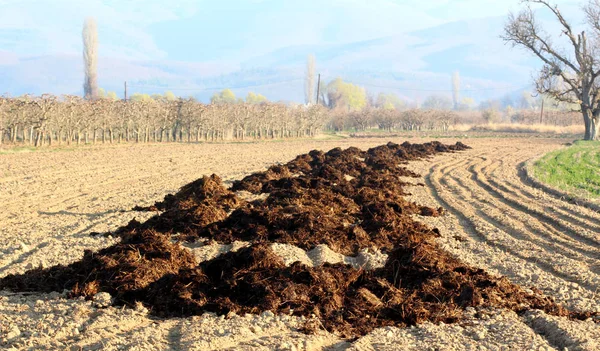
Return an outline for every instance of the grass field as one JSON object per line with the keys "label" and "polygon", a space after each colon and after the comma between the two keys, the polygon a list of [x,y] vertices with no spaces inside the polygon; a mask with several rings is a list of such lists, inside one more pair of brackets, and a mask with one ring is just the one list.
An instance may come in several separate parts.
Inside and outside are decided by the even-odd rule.
{"label": "grass field", "polygon": [[535,163],[534,172],[538,179],[548,184],[573,194],[573,195],[589,199],[600,199],[600,142],[587,142],[579,141],[567,148],[555,151],[548,154]]}

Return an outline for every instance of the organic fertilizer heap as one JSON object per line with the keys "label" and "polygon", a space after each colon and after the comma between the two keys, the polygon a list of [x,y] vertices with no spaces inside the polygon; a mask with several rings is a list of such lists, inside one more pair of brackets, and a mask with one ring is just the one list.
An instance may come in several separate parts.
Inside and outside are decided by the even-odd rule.
{"label": "organic fertilizer heap", "polygon": [[[399,177],[419,177],[401,165],[439,153],[464,150],[469,147],[461,143],[449,146],[433,142],[424,144],[389,144],[362,151],[356,148],[334,149],[326,153],[315,151],[300,156],[285,165],[276,165],[235,182],[230,190],[224,187],[219,176],[204,177],[185,186],[177,193],[146,209],[160,213],[144,223],[132,221],[114,233],[122,238],[120,243],[97,252],[86,251],[82,260],[69,265],[33,270],[21,275],[10,275],[0,281],[0,287],[20,291],[70,291],[70,295],[91,298],[99,292],[107,292],[114,296],[117,304],[130,305],[141,302],[156,315],[163,317],[197,315],[207,312],[241,314],[268,311],[318,318],[319,323],[307,323],[307,331],[318,325],[347,338],[365,334],[378,327],[412,325],[426,321],[450,323],[462,320],[465,307],[500,307],[520,312],[538,308],[549,314],[584,319],[591,314],[568,311],[535,289],[526,291],[503,278],[492,277],[482,270],[468,266],[441,249],[435,240],[440,232],[416,221],[412,215],[440,216],[444,210],[419,206],[404,199],[406,184]],[[361,249],[372,248],[388,253],[388,260],[384,267],[369,271],[342,264],[326,264],[312,268],[299,262],[288,265],[271,248],[272,243],[286,243],[308,250],[324,243],[340,254],[356,256]],[[190,251],[181,247],[177,241],[194,241],[202,238],[226,245],[238,240],[251,241],[250,246],[198,264]],[[243,191],[258,195],[254,201],[240,195]]]}

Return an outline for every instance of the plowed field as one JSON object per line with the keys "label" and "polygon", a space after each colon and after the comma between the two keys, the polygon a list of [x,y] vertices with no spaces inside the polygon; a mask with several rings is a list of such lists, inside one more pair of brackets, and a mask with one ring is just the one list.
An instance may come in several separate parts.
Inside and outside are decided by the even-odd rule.
{"label": "plowed field", "polygon": [[[16,293],[2,290],[0,294],[0,343],[3,347],[73,349],[306,349],[477,349],[598,349],[600,328],[596,322],[556,316],[535,309],[499,308],[507,304],[481,304],[470,302],[457,318],[443,319],[456,313],[440,310],[439,317],[423,319],[459,323],[443,324],[420,323],[415,327],[385,322],[378,325],[390,325],[370,331],[359,323],[340,331],[331,320],[285,311],[222,317],[211,315],[162,319],[144,306],[103,308],[102,302],[66,298],[73,293]],[[600,312],[600,214],[539,190],[527,177],[526,162],[565,143],[559,139],[474,139],[460,140],[473,148],[465,151],[438,154],[433,157],[409,162],[405,167],[424,177],[401,177],[403,191],[413,194],[403,197],[418,204],[412,211],[414,220],[439,229],[440,236],[432,240],[458,260],[523,287],[521,294],[546,295],[573,312]],[[130,211],[135,206],[148,206],[204,175],[219,174],[226,184],[278,162],[284,163],[313,149],[327,150],[355,146],[364,150],[388,142],[384,139],[352,140],[252,144],[128,146],[70,151],[0,155],[0,204],[0,277],[22,273],[32,268],[69,264],[82,258],[85,250],[97,250],[119,242],[118,238],[88,235],[92,232],[113,231],[135,217],[142,222],[153,213]],[[323,262],[328,262],[327,275],[359,279],[337,262],[376,272],[360,278],[362,298],[375,305],[388,298],[371,294],[378,270],[389,273],[384,252],[359,250],[362,245],[333,240],[327,245],[315,245],[304,237],[268,237],[269,247],[265,243],[238,250],[251,244],[233,227],[216,227],[205,236],[191,230],[186,235],[214,237],[210,242],[185,244],[197,261],[207,261],[233,249],[227,262],[241,259],[256,268],[247,257],[267,257],[274,262],[266,268],[286,271],[293,261],[301,261],[318,279]],[[245,185],[235,184],[234,189],[261,193],[252,187],[258,184],[272,194],[288,187],[278,183],[249,179]],[[248,208],[247,216],[266,216],[274,209],[288,213],[283,200],[274,200],[277,207]],[[335,219],[343,219],[359,212],[349,207]],[[193,284],[189,276],[166,284]],[[352,189],[342,189],[339,193],[356,200]],[[366,321],[364,316],[346,315],[347,320]],[[444,215],[431,217],[436,210],[442,206]],[[231,207],[210,215],[223,216]],[[233,308],[241,314],[255,310]],[[420,138],[409,141],[419,144],[428,140]],[[343,207],[346,200],[332,196]],[[316,334],[305,334],[308,324]],[[260,270],[251,279],[260,279]],[[244,201],[254,201],[252,193]],[[381,314],[376,305],[371,312]],[[457,140],[442,140],[447,145]],[[313,291],[306,296],[321,296]],[[408,289],[399,282],[397,288]],[[400,144],[405,140],[390,140]]]}

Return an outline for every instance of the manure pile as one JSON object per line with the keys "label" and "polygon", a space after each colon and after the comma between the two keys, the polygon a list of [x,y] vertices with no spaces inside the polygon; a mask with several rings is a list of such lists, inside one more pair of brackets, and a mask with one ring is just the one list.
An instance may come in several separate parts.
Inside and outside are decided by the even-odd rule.
{"label": "manure pile", "polygon": [[[91,298],[99,292],[109,292],[118,304],[130,306],[140,301],[156,315],[162,317],[198,315],[205,312],[245,314],[266,311],[311,317],[305,328],[307,332],[322,327],[343,337],[350,338],[365,334],[378,327],[412,325],[426,321],[450,323],[460,321],[466,307],[500,307],[520,312],[530,309],[539,309],[553,315],[584,319],[591,314],[568,311],[535,289],[527,291],[503,278],[492,277],[482,270],[468,266],[441,249],[435,240],[440,232],[414,220],[412,215],[440,216],[444,210],[419,206],[404,199],[406,185],[398,177],[419,177],[402,166],[409,161],[420,159],[442,152],[452,152],[467,149],[465,144],[447,145],[434,142],[423,144],[389,144],[362,151],[356,148],[334,149],[326,153],[315,151],[300,156],[285,165],[276,165],[235,182],[228,190],[217,175],[206,176],[183,187],[179,192],[148,208],[136,208],[161,212],[144,223],[133,221],[113,234],[123,238],[120,243],[97,252],[86,251],[82,260],[69,265],[33,270],[20,275],[10,275],[0,280],[0,289],[31,292],[70,291],[70,296]],[[356,255],[363,248],[377,248],[390,256],[385,267],[369,271],[342,264],[327,264],[317,267],[310,267],[297,262],[289,266],[271,248],[271,243],[286,243],[308,250],[322,244],[343,255]],[[198,264],[190,251],[181,247],[177,241],[194,241],[198,239],[227,244],[240,240],[253,242],[250,246]],[[239,196],[244,193],[264,196]]]}

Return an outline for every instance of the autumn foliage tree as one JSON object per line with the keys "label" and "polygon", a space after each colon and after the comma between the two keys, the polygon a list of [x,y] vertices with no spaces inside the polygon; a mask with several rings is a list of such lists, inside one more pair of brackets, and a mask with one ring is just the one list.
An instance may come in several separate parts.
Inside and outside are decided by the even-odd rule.
{"label": "autumn foliage tree", "polygon": [[365,89],[351,83],[344,82],[340,77],[330,82],[327,88],[327,96],[330,108],[338,108],[345,109],[349,111],[355,111],[363,109],[367,104],[367,97]]}
{"label": "autumn foliage tree", "polygon": [[229,104],[236,103],[237,101],[235,93],[229,89],[225,89],[220,92],[214,94],[211,98],[211,103],[214,104]]}

